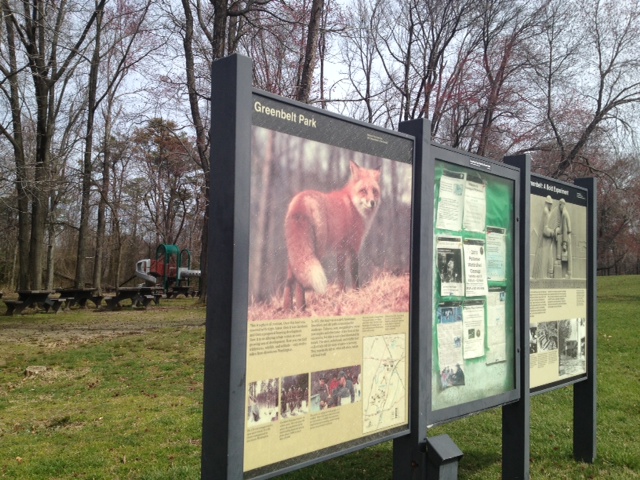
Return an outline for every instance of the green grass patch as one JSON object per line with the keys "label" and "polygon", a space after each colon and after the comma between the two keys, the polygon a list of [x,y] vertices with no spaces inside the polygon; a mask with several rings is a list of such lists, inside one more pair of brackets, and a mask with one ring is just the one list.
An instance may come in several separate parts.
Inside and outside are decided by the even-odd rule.
{"label": "green grass patch", "polygon": [[[205,310],[190,300],[166,301],[145,311],[96,312],[92,309],[52,315],[36,314],[17,317],[0,317],[0,478],[23,479],[199,479],[200,471],[203,361]],[[638,369],[640,339],[635,330],[640,303],[640,277],[631,276],[599,278],[598,387],[598,446],[596,462],[592,465],[574,462],[572,448],[572,387],[566,388],[532,398],[531,437],[531,479],[640,479],[640,445],[637,440],[640,429],[640,376]],[[497,409],[431,429],[429,435],[448,434],[464,453],[459,472],[461,479],[501,478],[501,411]],[[282,476],[289,480],[392,479],[392,446],[389,442]],[[26,377],[25,368],[34,365],[48,367],[43,373]]]}

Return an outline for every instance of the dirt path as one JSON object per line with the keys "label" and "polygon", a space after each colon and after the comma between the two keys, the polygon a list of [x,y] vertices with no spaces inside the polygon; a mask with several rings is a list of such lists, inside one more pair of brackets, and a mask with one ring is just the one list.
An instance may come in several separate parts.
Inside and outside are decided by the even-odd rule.
{"label": "dirt path", "polygon": [[167,328],[203,328],[205,323],[204,318],[194,318],[190,315],[180,320],[168,320],[159,315],[133,319],[125,318],[119,320],[112,317],[103,319],[93,319],[86,324],[55,321],[48,323],[38,322],[30,323],[27,317],[22,317],[16,320],[0,321],[0,343],[29,344],[37,344],[51,346],[58,346],[68,344],[77,344],[129,335],[139,335]]}

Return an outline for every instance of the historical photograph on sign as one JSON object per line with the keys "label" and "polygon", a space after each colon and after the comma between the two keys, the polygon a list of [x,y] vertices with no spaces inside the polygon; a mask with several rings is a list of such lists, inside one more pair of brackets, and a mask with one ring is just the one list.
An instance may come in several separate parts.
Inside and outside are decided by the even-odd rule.
{"label": "historical photograph on sign", "polygon": [[559,357],[559,375],[561,378],[582,373],[586,370],[586,319],[580,318],[560,321],[558,326],[560,359]]}
{"label": "historical photograph on sign", "polygon": [[248,391],[247,418],[247,426],[250,427],[279,420],[278,396],[279,388],[279,379],[275,378],[249,383]]}
{"label": "historical photograph on sign", "polygon": [[537,329],[538,351],[541,352],[545,352],[558,349],[558,322],[553,321],[551,322],[543,322],[539,323]]}
{"label": "historical photograph on sign", "polygon": [[303,415],[309,413],[309,374],[298,375],[283,377],[282,381],[281,400],[281,415],[283,419]]}
{"label": "historical photograph on sign", "polygon": [[406,164],[333,146],[259,127],[253,127],[253,138],[250,266],[249,275],[251,305],[249,311],[249,320],[329,315],[346,315],[366,309],[380,313],[392,311],[408,311],[409,286],[412,167]]}
{"label": "historical photograph on sign", "polygon": [[537,345],[537,327],[530,327],[529,332],[529,348],[530,348],[529,352],[530,354],[534,354],[538,352]]}
{"label": "historical photograph on sign", "polygon": [[326,409],[354,403],[360,401],[362,397],[362,392],[361,365],[350,366],[330,369],[312,373],[311,377],[312,381],[312,387],[311,412],[314,413]]}

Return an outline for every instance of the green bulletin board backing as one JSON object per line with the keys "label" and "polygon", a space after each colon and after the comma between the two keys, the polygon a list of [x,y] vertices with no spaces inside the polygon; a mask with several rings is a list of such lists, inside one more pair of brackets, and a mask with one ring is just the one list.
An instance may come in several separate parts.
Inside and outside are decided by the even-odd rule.
{"label": "green bulletin board backing", "polygon": [[435,159],[433,278],[431,405],[430,425],[505,403],[511,399],[517,399],[516,384],[516,279],[515,264],[517,253],[515,234],[516,202],[515,179],[496,174],[503,166],[475,162],[482,170]]}

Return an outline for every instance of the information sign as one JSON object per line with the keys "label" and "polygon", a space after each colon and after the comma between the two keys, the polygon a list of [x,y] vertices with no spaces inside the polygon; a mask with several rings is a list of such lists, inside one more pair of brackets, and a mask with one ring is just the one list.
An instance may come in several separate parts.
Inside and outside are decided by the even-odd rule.
{"label": "information sign", "polygon": [[256,91],[252,98],[251,192],[249,242],[245,403],[244,434],[244,476],[250,478],[408,432],[411,232],[413,141],[410,137],[378,129]]}
{"label": "information sign", "polygon": [[587,267],[588,245],[587,230],[588,224],[587,215],[588,197],[585,189],[558,181],[531,175],[531,186],[530,287],[530,322],[529,341],[531,389],[535,391],[573,382],[587,376],[587,334],[588,330],[587,299]]}

